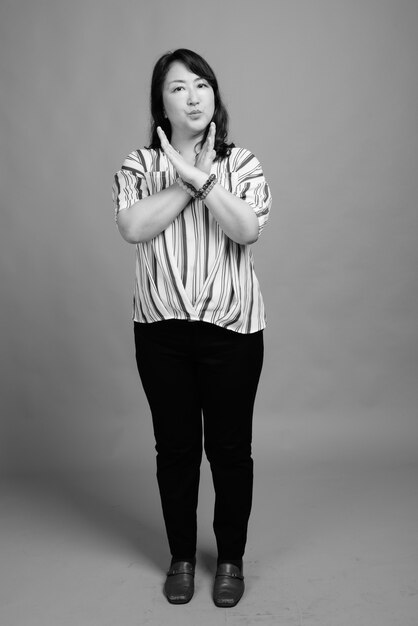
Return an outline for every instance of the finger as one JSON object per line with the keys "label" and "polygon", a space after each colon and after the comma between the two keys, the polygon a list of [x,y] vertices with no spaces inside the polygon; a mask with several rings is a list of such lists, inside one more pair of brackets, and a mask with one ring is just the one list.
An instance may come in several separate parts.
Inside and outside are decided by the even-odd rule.
{"label": "finger", "polygon": [[165,133],[162,129],[161,127],[157,127],[157,132],[159,136],[162,149],[167,156],[171,155],[170,154],[175,156],[177,153],[171,145]]}
{"label": "finger", "polygon": [[216,134],[216,126],[214,122],[211,122],[209,131],[208,136],[208,155],[211,159],[213,161],[216,155],[216,153],[214,150]]}
{"label": "finger", "polygon": [[170,145],[167,138],[165,133],[159,125],[157,128],[157,133],[160,139],[161,145],[164,150],[169,145]]}
{"label": "finger", "polygon": [[209,131],[208,135],[209,143],[209,149],[212,150],[214,146],[216,133],[216,126],[214,122],[211,122]]}
{"label": "finger", "polygon": [[214,124],[212,121],[209,126],[209,127],[205,142],[204,147],[211,149],[210,146],[214,138]]}
{"label": "finger", "polygon": [[[172,164],[177,167],[180,154],[173,148],[168,139],[164,131],[158,126],[157,131],[160,138],[161,147],[165,155]],[[159,127],[159,132],[158,130]]]}
{"label": "finger", "polygon": [[214,146],[215,136],[214,124],[212,122],[209,127],[208,133],[205,141],[199,154],[203,156],[202,157],[208,154],[212,151]]}

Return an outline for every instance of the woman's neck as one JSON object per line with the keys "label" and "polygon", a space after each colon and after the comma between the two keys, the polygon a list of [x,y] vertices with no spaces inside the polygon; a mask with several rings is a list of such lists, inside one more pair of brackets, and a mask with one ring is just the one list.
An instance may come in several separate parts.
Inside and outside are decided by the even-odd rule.
{"label": "woman's neck", "polygon": [[194,163],[195,159],[200,147],[199,145],[203,138],[203,134],[200,134],[193,137],[181,137],[173,135],[171,139],[171,144],[183,157],[187,162]]}

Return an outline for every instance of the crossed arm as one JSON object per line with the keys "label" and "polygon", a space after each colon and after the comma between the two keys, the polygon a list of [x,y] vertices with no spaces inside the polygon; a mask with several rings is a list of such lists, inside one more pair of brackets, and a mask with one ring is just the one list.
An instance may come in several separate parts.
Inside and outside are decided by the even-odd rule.
{"label": "crossed arm", "polygon": [[[157,193],[140,200],[118,214],[117,224],[122,237],[130,243],[146,242],[158,235],[180,214],[190,201],[190,195],[176,183]],[[258,221],[254,211],[249,204],[217,183],[205,198],[205,205],[228,237],[239,244],[250,244],[256,241],[258,237]],[[195,165],[190,164],[172,147],[162,129],[157,129],[163,151],[176,170],[180,178],[198,189],[202,187],[208,178],[216,154],[214,150],[215,126],[212,122],[207,138],[196,160]]]}

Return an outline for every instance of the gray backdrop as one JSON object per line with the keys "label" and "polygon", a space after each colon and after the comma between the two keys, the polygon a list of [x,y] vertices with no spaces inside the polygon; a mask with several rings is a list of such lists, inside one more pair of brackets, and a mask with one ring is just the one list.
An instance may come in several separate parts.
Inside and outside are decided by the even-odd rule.
{"label": "gray backdrop", "polygon": [[112,176],[128,152],[147,143],[149,82],[152,68],[160,53],[179,47],[190,47],[206,57],[217,74],[231,117],[231,139],[255,152],[261,161],[275,197],[270,222],[255,248],[256,267],[267,305],[266,362],[257,405],[255,436],[256,452],[303,459],[305,454],[358,456],[377,454],[409,462],[416,458],[418,340],[417,240],[418,160],[417,119],[418,3],[414,0],[214,0],[210,2],[145,0],[2,0],[0,5],[1,181],[1,467],[5,471],[152,465],[154,453],[150,417],[134,363],[131,303],[134,274],[134,248],[121,239],[114,224],[111,196]]}

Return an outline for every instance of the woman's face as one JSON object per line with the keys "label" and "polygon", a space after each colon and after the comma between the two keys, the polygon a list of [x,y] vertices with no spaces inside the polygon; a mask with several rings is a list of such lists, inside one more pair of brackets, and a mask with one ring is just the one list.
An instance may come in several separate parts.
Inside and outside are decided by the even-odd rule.
{"label": "woman's face", "polygon": [[165,113],[170,122],[172,131],[172,137],[195,137],[201,135],[211,121],[214,113],[215,106],[213,89],[207,81],[192,72],[182,63],[176,61],[169,67],[163,86],[163,101]]}

